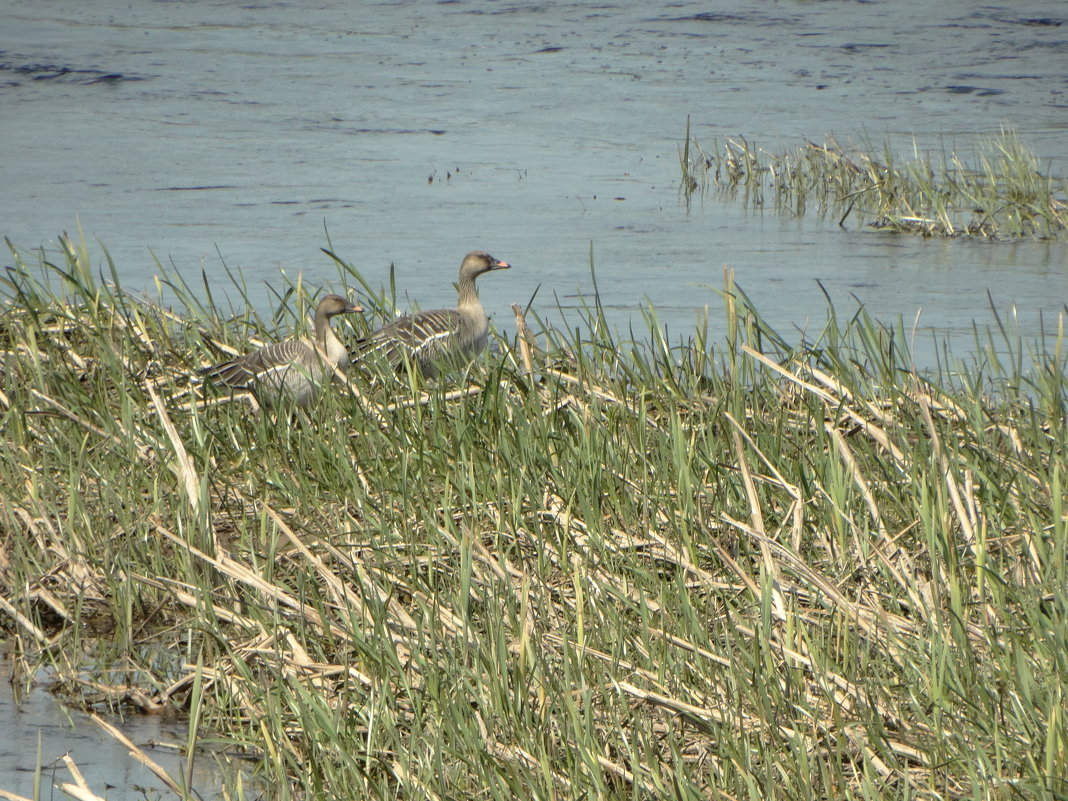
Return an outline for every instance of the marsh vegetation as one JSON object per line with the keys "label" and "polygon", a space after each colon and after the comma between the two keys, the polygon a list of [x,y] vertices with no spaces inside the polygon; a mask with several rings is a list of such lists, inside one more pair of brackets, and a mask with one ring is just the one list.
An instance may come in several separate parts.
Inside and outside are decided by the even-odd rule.
{"label": "marsh vegetation", "polygon": [[682,192],[687,202],[711,189],[742,202],[746,208],[775,210],[798,215],[811,211],[836,217],[841,225],[849,218],[880,229],[931,236],[973,236],[987,239],[1058,238],[1068,227],[1068,181],[1054,176],[1013,132],[1004,132],[996,138],[976,141],[970,157],[956,151],[930,152],[914,141],[911,158],[901,159],[887,142],[880,148],[868,143],[846,148],[832,137],[822,143],[811,142],[773,153],[742,137],[717,138],[706,151],[687,125],[686,136],[679,150]]}
{"label": "marsh vegetation", "polygon": [[[727,272],[722,293],[728,336],[714,343],[700,326],[682,341],[668,341],[650,310],[648,331],[634,342],[611,333],[593,300],[581,327],[562,331],[526,309],[530,330],[446,382],[355,370],[306,413],[253,415],[244,403],[194,395],[189,377],[224,351],[288,334],[322,288],[293,283],[280,292],[275,320],[232,314],[173,278],[160,282],[166,298],[136,298],[95,274],[86,245],[65,239],[63,254],[18,255],[2,281],[0,348],[0,627],[23,677],[46,665],[68,699],[106,713],[174,712],[189,717],[191,744],[207,738],[250,761],[272,798],[488,799],[691,798],[1063,798],[1068,792],[1068,648],[1068,524],[1065,495],[1068,394],[1064,337],[1034,350],[1001,331],[976,334],[976,356],[925,376],[911,369],[906,331],[830,310],[822,333],[797,344],[769,329]],[[389,300],[340,259],[337,284],[370,295],[368,327],[393,311]]]}

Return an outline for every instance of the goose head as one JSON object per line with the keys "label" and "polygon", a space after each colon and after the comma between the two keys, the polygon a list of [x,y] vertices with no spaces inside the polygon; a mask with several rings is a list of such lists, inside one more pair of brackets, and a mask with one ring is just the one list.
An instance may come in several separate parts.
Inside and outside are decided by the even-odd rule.
{"label": "goose head", "polygon": [[511,264],[497,259],[485,251],[476,250],[468,253],[464,258],[461,265],[460,277],[473,279],[482,274],[493,270],[510,269]]}
{"label": "goose head", "polygon": [[349,301],[345,298],[337,294],[328,294],[321,299],[318,304],[316,310],[316,317],[331,318],[337,315],[352,313],[362,313],[364,308]]}

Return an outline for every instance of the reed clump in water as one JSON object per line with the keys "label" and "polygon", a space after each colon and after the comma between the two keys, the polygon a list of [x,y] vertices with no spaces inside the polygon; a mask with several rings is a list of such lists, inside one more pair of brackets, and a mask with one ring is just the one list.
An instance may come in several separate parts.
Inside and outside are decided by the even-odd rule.
{"label": "reed clump in water", "polygon": [[[448,384],[412,388],[388,374],[324,394],[318,407],[284,422],[229,402],[204,408],[184,394],[189,376],[233,335],[234,322],[172,281],[172,306],[136,299],[93,278],[85,248],[68,243],[46,282],[19,258],[4,278],[0,319],[0,627],[24,675],[48,665],[71,697],[101,708],[177,709],[230,750],[251,757],[272,797],[478,798],[829,798],[1058,797],[1068,776],[1064,647],[1068,623],[1068,519],[1065,506],[1066,362],[1063,337],[1031,358],[1009,337],[976,342],[983,355],[958,374],[922,377],[910,371],[903,332],[857,316],[843,323],[832,316],[818,339],[792,348],[770,329],[728,277],[724,294],[728,336],[714,343],[703,326],[685,343],[670,344],[651,318],[648,342],[612,339],[595,305],[575,334],[533,321],[534,333]],[[288,309],[310,302],[318,293],[295,285],[282,295]],[[340,283],[361,280],[341,261]]]}
{"label": "reed clump in water", "polygon": [[1010,131],[976,145],[974,158],[968,161],[955,151],[937,158],[913,143],[913,159],[901,162],[887,143],[880,154],[870,147],[846,149],[832,138],[820,145],[815,142],[774,154],[740,137],[717,140],[708,152],[690,134],[688,121],[686,141],[680,151],[683,194],[689,204],[692,195],[713,187],[731,198],[740,197],[747,208],[766,208],[801,215],[811,208],[822,214],[839,215],[840,224],[851,215],[860,216],[871,226],[891,231],[943,236],[966,235],[990,239],[1057,238],[1068,228],[1068,184],[1042,172],[1036,156]]}

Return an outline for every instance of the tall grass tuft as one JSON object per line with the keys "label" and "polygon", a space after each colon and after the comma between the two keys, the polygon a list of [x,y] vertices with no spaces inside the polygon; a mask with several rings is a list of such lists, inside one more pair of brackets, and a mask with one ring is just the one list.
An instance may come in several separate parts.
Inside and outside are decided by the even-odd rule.
{"label": "tall grass tuft", "polygon": [[[67,241],[59,254],[15,255],[0,289],[0,621],[14,659],[30,668],[47,665],[69,699],[104,710],[173,710],[189,715],[193,731],[250,760],[269,797],[452,798],[1063,798],[1068,790],[1065,645],[1068,628],[1065,342],[1034,352],[994,331],[981,359],[926,376],[912,370],[903,334],[858,314],[795,346],[770,329],[727,273],[723,296],[730,334],[714,343],[701,328],[684,342],[668,343],[651,315],[647,340],[622,341],[591,317],[573,332],[556,330],[529,313],[524,335],[450,380],[431,385],[355,370],[308,414],[277,417],[191,393],[190,375],[224,348],[285,333],[254,315],[226,316],[171,278],[171,303],[132,297],[94,275],[86,247]],[[278,292],[285,308],[303,313],[319,289],[293,285]],[[339,258],[338,284],[368,285]]]}
{"label": "tall grass tuft", "polygon": [[915,141],[911,160],[901,161],[887,143],[880,150],[868,145],[847,149],[832,138],[822,144],[813,142],[774,154],[741,137],[728,137],[706,152],[691,133],[688,118],[684,146],[680,148],[681,190],[688,206],[693,196],[714,188],[727,197],[740,199],[747,208],[769,208],[801,216],[812,208],[820,214],[837,216],[841,225],[852,214],[875,228],[933,236],[971,236],[989,239],[1058,238],[1068,227],[1068,182],[1044,172],[1036,157],[1011,130],[976,144],[970,161],[956,152],[936,154],[922,151]]}

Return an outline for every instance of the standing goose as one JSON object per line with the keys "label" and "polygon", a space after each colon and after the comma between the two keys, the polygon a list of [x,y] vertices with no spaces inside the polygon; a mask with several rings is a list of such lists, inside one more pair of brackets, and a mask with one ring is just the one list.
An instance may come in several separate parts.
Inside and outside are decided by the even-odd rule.
{"label": "standing goose", "polygon": [[470,359],[486,346],[488,327],[486,315],[477,293],[475,283],[478,276],[490,271],[510,268],[510,264],[495,258],[485,251],[476,250],[467,254],[461,263],[458,286],[458,306],[454,309],[430,310],[404,316],[357,341],[356,358],[363,358],[376,352],[397,370],[409,363],[417,368],[426,379],[438,376],[438,365],[442,362],[462,362]]}
{"label": "standing goose", "polygon": [[362,307],[353,304],[340,295],[328,294],[319,301],[314,316],[314,339],[293,338],[271,344],[227,362],[201,369],[200,374],[216,383],[235,389],[252,390],[265,405],[273,405],[284,397],[302,407],[310,406],[322,384],[330,379],[336,369],[345,370],[349,362],[348,350],[341,342],[331,328],[330,321],[335,315],[362,312]]}

